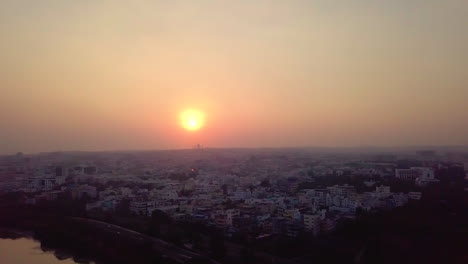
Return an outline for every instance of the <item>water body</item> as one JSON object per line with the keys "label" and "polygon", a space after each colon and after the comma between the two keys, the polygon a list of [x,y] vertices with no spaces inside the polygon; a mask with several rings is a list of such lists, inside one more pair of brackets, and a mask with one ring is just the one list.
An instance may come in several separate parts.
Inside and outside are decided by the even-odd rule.
{"label": "water body", "polygon": [[39,242],[29,238],[7,239],[0,238],[0,263],[5,264],[72,264],[77,263],[70,258],[61,260],[56,257],[52,252],[46,252],[42,251]]}

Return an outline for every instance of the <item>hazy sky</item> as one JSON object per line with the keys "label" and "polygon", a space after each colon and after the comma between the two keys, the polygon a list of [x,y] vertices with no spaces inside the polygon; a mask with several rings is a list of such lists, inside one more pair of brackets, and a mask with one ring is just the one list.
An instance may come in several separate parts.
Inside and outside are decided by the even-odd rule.
{"label": "hazy sky", "polygon": [[[197,143],[212,147],[342,146],[371,145],[379,146],[468,144],[468,1],[464,0],[269,0],[233,0],[229,1],[187,0],[120,1],[78,0],[71,1],[49,0],[0,0],[0,153],[70,150],[146,149],[161,148],[188,148]],[[180,127],[178,114],[186,108],[195,108],[205,112],[206,126],[198,132],[187,132]]]}

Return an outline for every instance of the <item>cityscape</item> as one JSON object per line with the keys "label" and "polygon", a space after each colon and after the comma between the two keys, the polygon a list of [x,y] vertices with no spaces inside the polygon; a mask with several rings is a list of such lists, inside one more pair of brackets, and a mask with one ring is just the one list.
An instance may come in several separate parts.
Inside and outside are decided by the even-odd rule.
{"label": "cityscape", "polygon": [[[21,209],[33,213],[34,219],[47,212],[57,214],[71,225],[87,225],[126,243],[149,244],[161,263],[232,263],[303,263],[315,259],[305,254],[318,249],[313,247],[298,249],[287,247],[288,243],[293,245],[298,241],[312,243],[326,241],[338,231],[356,227],[349,226],[382,213],[391,218],[394,211],[404,208],[415,210],[424,205],[436,208],[445,194],[435,194],[446,188],[463,203],[462,212],[466,218],[468,156],[466,152],[401,149],[394,153],[376,151],[371,149],[355,150],[313,149],[214,149],[198,147],[182,150],[119,152],[55,152],[30,155],[21,153],[2,157],[0,169],[1,175],[0,189],[5,200],[1,223],[8,225],[8,213],[15,220],[13,226],[40,230],[44,227],[15,219]],[[371,263],[373,253],[367,240],[356,245],[348,245],[350,251],[336,258],[319,255],[317,259],[336,263],[354,260],[358,263]],[[115,260],[103,253],[98,255],[85,251],[77,260],[91,261],[96,258],[107,263],[119,263],[120,255]],[[95,247],[100,239],[98,232],[86,245]],[[64,258],[72,256],[58,250],[55,254]],[[156,263],[153,257],[144,259],[141,263]],[[281,248],[275,248],[274,243],[287,243]],[[48,238],[38,237],[47,246]],[[457,258],[460,264],[464,258]],[[291,258],[296,251],[300,253]],[[393,261],[392,256],[385,256]]]}
{"label": "cityscape", "polygon": [[93,0],[0,0],[0,264],[468,264],[468,0],[401,0],[383,1],[361,0]]}

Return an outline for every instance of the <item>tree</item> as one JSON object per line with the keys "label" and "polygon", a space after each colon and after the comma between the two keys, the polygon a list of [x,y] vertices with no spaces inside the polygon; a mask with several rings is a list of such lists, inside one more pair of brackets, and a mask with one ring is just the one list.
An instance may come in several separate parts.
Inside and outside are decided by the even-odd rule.
{"label": "tree", "polygon": [[192,245],[193,249],[194,249],[198,250],[202,248],[202,243],[203,241],[201,235],[197,232],[193,232],[192,235]]}
{"label": "tree", "polygon": [[224,242],[224,240],[219,234],[215,234],[211,236],[210,241],[210,247],[212,256],[217,259],[222,259],[224,258],[226,254],[226,250]]}
{"label": "tree", "polygon": [[268,179],[264,179],[264,181],[263,179],[260,185],[262,187],[270,187],[270,183]]}
{"label": "tree", "polygon": [[125,199],[118,203],[118,204],[115,209],[116,215],[124,216],[128,216],[131,215],[130,208],[130,200],[126,199]]}
{"label": "tree", "polygon": [[251,246],[246,244],[246,245],[243,246],[241,250],[241,255],[242,263],[254,263],[255,261],[254,255],[254,251]]}

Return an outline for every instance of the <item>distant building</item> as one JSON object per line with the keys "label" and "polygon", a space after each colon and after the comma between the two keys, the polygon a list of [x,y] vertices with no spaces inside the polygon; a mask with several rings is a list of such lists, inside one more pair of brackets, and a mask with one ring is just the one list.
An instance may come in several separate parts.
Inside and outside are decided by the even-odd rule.
{"label": "distant building", "polygon": [[134,214],[139,215],[150,216],[155,209],[155,206],[153,201],[150,201],[142,200],[140,201],[131,201],[130,204],[130,211]]}
{"label": "distant building", "polygon": [[418,177],[419,177],[419,171],[411,169],[396,169],[395,173],[395,177],[401,180],[413,181],[414,180]]}
{"label": "distant building", "polygon": [[33,176],[26,179],[27,185],[25,191],[27,192],[48,191],[52,190],[55,187],[64,184],[65,180],[65,178],[63,177],[59,177],[46,175],[43,175],[39,176]]}
{"label": "distant building", "polygon": [[376,188],[375,186],[375,191],[377,195],[377,196],[381,197],[381,198],[390,196],[393,193],[390,190],[390,186],[377,186]]}
{"label": "distant building", "polygon": [[300,233],[301,232],[303,227],[301,221],[299,220],[287,220],[286,223],[286,233],[285,231],[286,236],[291,237],[297,237]]}
{"label": "distant building", "polygon": [[96,187],[92,186],[85,184],[87,185],[80,185],[71,189],[71,194],[73,199],[80,199],[84,197],[93,198],[93,199],[97,197],[97,191]]}
{"label": "distant building", "polygon": [[434,172],[432,168],[426,168],[422,167],[420,168],[416,168],[420,170],[420,175],[416,180],[416,185],[421,186],[426,186],[426,185],[439,182],[439,180],[435,178]]}
{"label": "distant building", "polygon": [[330,191],[330,195],[335,196],[337,195],[342,196],[347,196],[351,194],[355,193],[355,187],[350,185],[344,184],[346,185],[337,185],[326,188]]}
{"label": "distant building", "polygon": [[55,176],[60,177],[67,177],[68,175],[68,169],[66,167],[62,166],[58,166],[56,167],[55,168]]}
{"label": "distant building", "polygon": [[305,231],[313,234],[316,235],[320,232],[320,226],[321,216],[318,214],[309,213],[305,213],[303,216],[303,222]]}
{"label": "distant building", "polygon": [[433,179],[435,178],[433,169],[428,167],[413,167],[409,169],[396,169],[395,173],[395,177],[399,179],[404,180],[412,181],[418,179],[416,178]]}
{"label": "distant building", "polygon": [[381,154],[373,157],[373,161],[374,160],[377,162],[381,162],[385,163],[388,162],[392,162],[396,161],[397,157],[395,155],[389,154]]}
{"label": "distant building", "polygon": [[436,156],[436,152],[432,150],[424,150],[420,151],[417,151],[416,154],[424,158],[432,158]]}
{"label": "distant building", "polygon": [[408,195],[409,199],[416,200],[420,200],[422,197],[422,193],[420,192],[409,192]]}
{"label": "distant building", "polygon": [[338,218],[338,216],[327,216],[320,224],[321,232],[326,233],[333,231],[336,227],[337,222]]}

